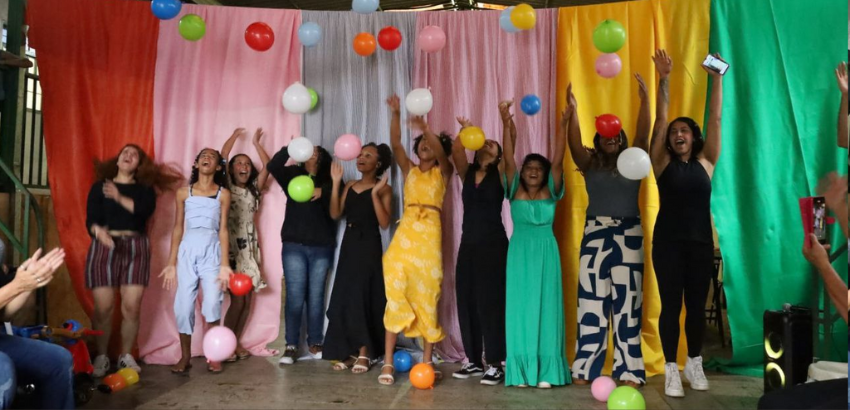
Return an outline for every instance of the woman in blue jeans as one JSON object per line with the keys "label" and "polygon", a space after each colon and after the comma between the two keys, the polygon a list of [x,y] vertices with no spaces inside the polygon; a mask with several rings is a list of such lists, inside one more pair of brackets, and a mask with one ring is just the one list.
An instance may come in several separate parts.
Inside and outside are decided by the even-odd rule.
{"label": "woman in blue jeans", "polygon": [[[315,147],[313,156],[304,163],[287,165],[290,158],[287,146],[276,153],[267,166],[269,172],[281,186],[288,199],[281,233],[282,243],[282,258],[285,286],[285,330],[286,348],[280,360],[281,364],[294,364],[300,337],[302,313],[306,302],[308,321],[308,342],[310,353],[316,358],[321,358],[324,322],[324,302],[326,278],[332,263],[336,237],[336,225],[329,212],[332,183],[330,172],[332,158],[324,148]],[[312,200],[302,203],[290,200],[287,188],[292,178],[308,174],[313,180],[315,188]]]}
{"label": "woman in blue jeans", "polygon": [[[39,392],[36,396],[40,408],[67,409],[74,409],[73,388],[73,362],[70,352],[60,346],[45,342],[8,335],[0,328],[0,409],[10,408],[14,397],[18,380],[23,384],[33,383]],[[0,321],[5,321],[16,313],[25,303],[35,289],[45,286],[52,280],[54,272],[64,263],[64,250],[55,249],[40,259],[41,250],[36,251],[33,257],[23,263],[16,272],[15,279],[0,289]],[[2,248],[0,245],[0,263],[3,259]]]}

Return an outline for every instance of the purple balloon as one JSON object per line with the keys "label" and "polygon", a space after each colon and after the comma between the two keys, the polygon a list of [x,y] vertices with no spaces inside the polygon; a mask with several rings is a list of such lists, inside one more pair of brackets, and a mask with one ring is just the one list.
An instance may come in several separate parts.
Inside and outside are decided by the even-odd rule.
{"label": "purple balloon", "polygon": [[603,54],[598,57],[595,64],[596,73],[605,78],[612,78],[618,75],[622,68],[622,62],[617,54],[612,53],[610,54]]}

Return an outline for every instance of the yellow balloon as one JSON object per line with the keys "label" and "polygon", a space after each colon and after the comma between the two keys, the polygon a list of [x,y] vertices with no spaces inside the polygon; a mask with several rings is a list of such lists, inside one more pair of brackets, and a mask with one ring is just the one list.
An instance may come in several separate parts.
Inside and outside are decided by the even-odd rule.
{"label": "yellow balloon", "polygon": [[524,3],[516,6],[511,13],[510,18],[515,27],[522,30],[526,30],[534,28],[536,21],[536,13],[533,7]]}
{"label": "yellow balloon", "polygon": [[481,128],[474,126],[466,127],[460,131],[459,136],[461,140],[462,145],[467,149],[471,150],[476,151],[480,149],[484,146],[486,138],[485,134]]}
{"label": "yellow balloon", "polygon": [[124,378],[128,386],[135,384],[139,381],[139,375],[134,369],[130,368],[123,368],[118,370],[117,374]]}

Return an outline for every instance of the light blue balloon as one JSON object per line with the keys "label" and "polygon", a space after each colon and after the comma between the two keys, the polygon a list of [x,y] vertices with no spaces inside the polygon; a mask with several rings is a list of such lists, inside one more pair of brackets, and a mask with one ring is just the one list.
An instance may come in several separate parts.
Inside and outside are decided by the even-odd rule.
{"label": "light blue balloon", "polygon": [[352,5],[352,10],[360,14],[370,14],[374,12],[378,9],[379,5],[379,0],[353,0]]}
{"label": "light blue balloon", "polygon": [[182,6],[181,0],[153,0],[151,4],[151,8],[154,15],[161,20],[168,20],[176,17],[180,13]]}
{"label": "light blue balloon", "polygon": [[516,28],[511,20],[510,16],[515,6],[512,6],[507,8],[502,11],[499,19],[501,28],[508,33],[515,33],[521,31],[517,28]]}
{"label": "light blue balloon", "polygon": [[322,36],[322,32],[321,27],[317,24],[313,22],[305,22],[299,27],[298,32],[298,36],[299,40],[304,46],[308,47],[312,47],[318,44],[321,40]]}

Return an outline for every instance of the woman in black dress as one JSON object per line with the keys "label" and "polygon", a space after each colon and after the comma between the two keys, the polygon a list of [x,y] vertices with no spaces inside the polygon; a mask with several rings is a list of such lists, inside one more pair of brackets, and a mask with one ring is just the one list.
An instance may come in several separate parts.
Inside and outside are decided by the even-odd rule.
{"label": "woman in black dress", "polygon": [[336,275],[327,315],[329,321],[322,358],[339,362],[334,365],[335,370],[351,369],[354,374],[367,373],[375,359],[384,351],[384,335],[383,318],[386,302],[382,264],[383,250],[380,229],[387,229],[390,223],[392,190],[388,183],[388,174],[384,174],[392,162],[392,152],[387,145],[370,143],[362,147],[356,163],[361,179],[346,183],[343,190],[339,189],[342,182],[343,169],[341,164],[333,163],[331,173],[334,184],[331,195],[330,214],[334,220],[346,215],[346,228],[340,249]]}

